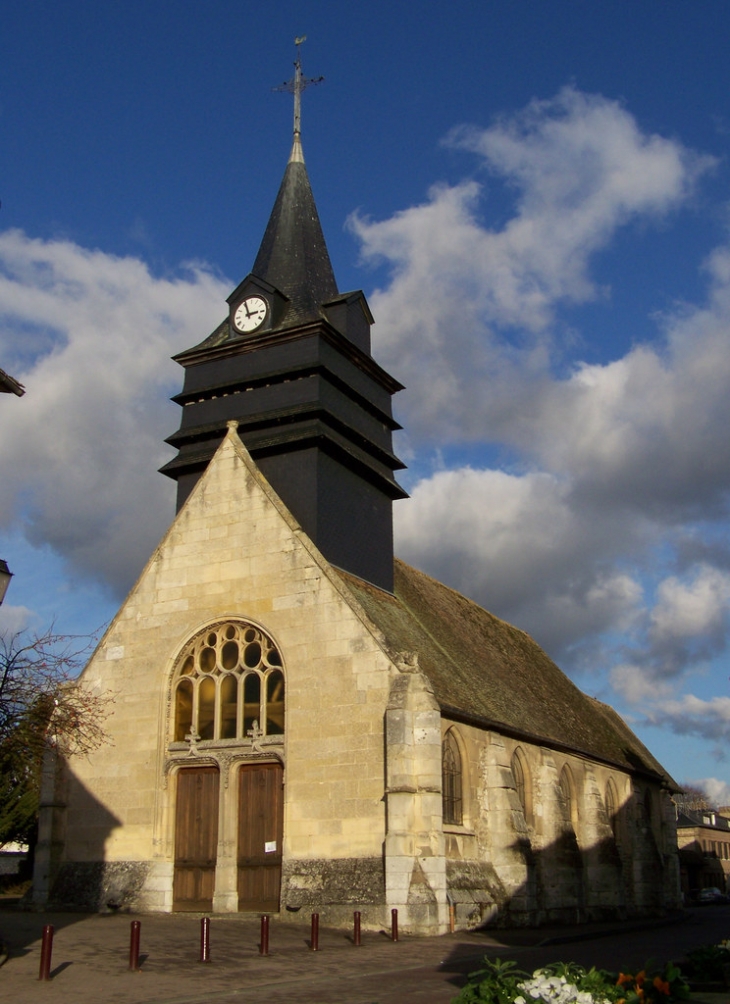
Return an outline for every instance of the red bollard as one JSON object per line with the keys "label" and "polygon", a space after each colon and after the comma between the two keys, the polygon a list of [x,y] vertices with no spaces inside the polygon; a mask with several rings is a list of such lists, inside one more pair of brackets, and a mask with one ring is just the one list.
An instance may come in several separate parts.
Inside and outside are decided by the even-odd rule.
{"label": "red bollard", "polygon": [[210,918],[205,917],[201,919],[200,950],[200,963],[208,963],[211,961],[210,956]]}
{"label": "red bollard", "polygon": [[268,956],[269,952],[269,916],[264,914],[261,918],[261,929],[260,952],[261,955]]}
{"label": "red bollard", "polygon": [[129,958],[129,970],[135,972],[139,972],[139,957],[140,937],[141,921],[131,921],[130,945]]}
{"label": "red bollard", "polygon": [[45,925],[42,934],[42,939],[40,963],[39,975],[38,979],[44,981],[50,980],[50,972],[52,952],[54,929],[53,925]]}
{"label": "red bollard", "polygon": [[311,941],[310,943],[312,951],[319,951],[319,913],[313,913],[311,920]]}
{"label": "red bollard", "polygon": [[355,946],[361,946],[361,913],[358,911],[354,911],[354,937],[353,941]]}
{"label": "red bollard", "polygon": [[391,911],[392,926],[391,933],[391,937],[393,942],[398,942],[398,911],[395,907]]}

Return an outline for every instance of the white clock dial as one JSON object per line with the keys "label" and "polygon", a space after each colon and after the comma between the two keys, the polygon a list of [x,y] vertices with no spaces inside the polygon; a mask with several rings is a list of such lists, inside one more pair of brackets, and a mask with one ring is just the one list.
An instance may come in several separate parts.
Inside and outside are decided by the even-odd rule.
{"label": "white clock dial", "polygon": [[251,296],[242,301],[235,311],[233,319],[237,330],[244,333],[253,331],[263,323],[267,314],[267,303],[263,298],[256,296]]}

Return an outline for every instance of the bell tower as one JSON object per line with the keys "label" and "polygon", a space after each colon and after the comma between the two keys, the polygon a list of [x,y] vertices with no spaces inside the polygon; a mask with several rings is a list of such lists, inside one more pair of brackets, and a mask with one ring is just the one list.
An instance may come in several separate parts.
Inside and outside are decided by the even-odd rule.
{"label": "bell tower", "polygon": [[393,587],[392,501],[407,496],[394,479],[394,471],[404,466],[392,452],[392,431],[401,427],[392,418],[391,398],[402,386],[372,359],[370,344],[371,313],[362,291],[339,294],[306,169],[301,142],[301,93],[308,84],[320,81],[303,78],[298,48],[294,79],[282,88],[294,93],[294,137],[288,164],[252,270],[228,297],[228,315],[206,340],[174,357],[185,369],[183,391],[173,399],[183,408],[180,428],[167,440],[179,453],[160,470],[178,483],[177,509],[184,503],[223,438],[228,420],[237,420],[239,434],[260,469],[304,529],[330,562],[390,592]]}

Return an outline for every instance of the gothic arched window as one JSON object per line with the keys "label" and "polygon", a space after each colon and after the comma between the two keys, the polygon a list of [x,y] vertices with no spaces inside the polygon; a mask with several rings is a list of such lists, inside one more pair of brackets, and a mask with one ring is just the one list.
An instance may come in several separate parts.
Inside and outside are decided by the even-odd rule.
{"label": "gothic arched window", "polygon": [[515,785],[515,789],[527,824],[532,825],[532,788],[527,760],[522,750],[518,747],[514,752],[511,761],[511,769]]}
{"label": "gothic arched window", "polygon": [[455,737],[450,730],[444,738],[442,749],[442,785],[443,823],[461,825],[463,820],[462,797],[462,773],[461,754]]}
{"label": "gothic arched window", "polygon": [[173,741],[184,741],[188,735],[196,735],[202,740],[246,739],[250,734],[279,735],[284,733],[284,680],[281,657],[273,642],[258,628],[244,622],[226,622],[204,629],[186,646],[179,658],[173,678],[174,722]]}
{"label": "gothic arched window", "polygon": [[618,846],[621,840],[620,823],[621,823],[617,792],[613,781],[610,778],[606,785],[605,798],[605,803],[607,818],[612,831],[615,842]]}
{"label": "gothic arched window", "polygon": [[576,828],[576,821],[577,807],[575,801],[573,778],[569,767],[566,764],[562,769],[559,780],[560,808],[563,821],[574,829]]}

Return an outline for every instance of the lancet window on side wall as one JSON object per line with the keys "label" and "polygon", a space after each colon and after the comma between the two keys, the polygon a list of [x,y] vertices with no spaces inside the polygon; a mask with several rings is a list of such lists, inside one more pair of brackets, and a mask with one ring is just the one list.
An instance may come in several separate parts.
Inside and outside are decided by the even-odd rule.
{"label": "lancet window on side wall", "polygon": [[560,812],[565,823],[570,825],[574,831],[577,830],[577,809],[574,784],[572,774],[569,767],[566,764],[561,771],[559,779],[559,804]]}
{"label": "lancet window on side wall", "polygon": [[533,821],[532,800],[532,788],[529,769],[526,757],[521,749],[517,748],[514,752],[511,761],[511,768],[517,795],[523,810],[525,821],[529,827]]}
{"label": "lancet window on side wall", "polygon": [[612,779],[609,779],[606,786],[605,795],[605,805],[608,823],[611,828],[615,842],[619,847],[621,840],[621,833],[619,803],[616,788]]}
{"label": "lancet window on side wall", "polygon": [[258,628],[248,623],[231,621],[211,626],[198,633],[180,655],[173,677],[174,711],[173,741],[180,742],[193,733],[201,740],[245,740],[255,733],[267,736],[284,734],[285,691],[281,657],[274,643]]}
{"label": "lancet window on side wall", "polygon": [[461,825],[463,821],[462,778],[462,766],[460,750],[456,739],[450,729],[444,737],[442,749],[442,784],[443,824]]}

